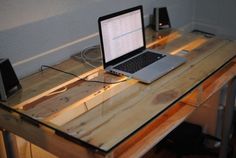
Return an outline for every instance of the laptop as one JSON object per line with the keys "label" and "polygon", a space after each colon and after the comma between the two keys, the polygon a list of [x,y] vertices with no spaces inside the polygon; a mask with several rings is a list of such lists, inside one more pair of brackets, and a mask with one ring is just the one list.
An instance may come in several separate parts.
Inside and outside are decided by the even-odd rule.
{"label": "laptop", "polygon": [[144,24],[143,15],[143,10],[142,6],[138,6],[133,8],[128,9],[114,13],[100,17],[98,20],[100,38],[102,55],[103,55],[103,64],[105,71],[118,75],[124,75],[138,80],[145,83],[150,83],[159,78],[180,65],[187,61],[182,57],[165,54],[148,49],[146,49],[145,36]]}

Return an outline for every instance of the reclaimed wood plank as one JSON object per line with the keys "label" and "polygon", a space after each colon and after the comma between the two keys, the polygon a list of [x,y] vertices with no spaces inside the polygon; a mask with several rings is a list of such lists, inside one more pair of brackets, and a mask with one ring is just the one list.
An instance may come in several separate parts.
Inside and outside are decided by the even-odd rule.
{"label": "reclaimed wood plank", "polygon": [[[137,82],[136,80],[131,80],[124,83],[107,85],[107,84],[84,82],[72,88],[51,98],[50,95],[48,100],[43,98],[41,102],[37,101],[35,104],[31,104],[28,106],[24,106],[23,112],[29,116],[39,120],[49,121],[57,125],[60,125],[67,121],[68,121],[88,110],[94,106],[98,104],[115,95],[131,85]],[[100,80],[106,78],[106,82],[114,82],[125,79],[125,77],[119,77],[108,74],[103,74],[98,76],[100,77],[93,80]],[[107,93],[104,96],[103,93]],[[47,98],[47,96],[44,97]]]}
{"label": "reclaimed wood plank", "polygon": [[113,150],[114,154],[114,157],[124,158],[131,157],[141,157],[156,145],[156,143],[161,141],[166,135],[174,129],[180,124],[190,115],[194,112],[195,108],[187,105],[188,104],[181,104],[181,103],[173,106],[164,112],[160,117],[153,121],[146,127],[144,127],[141,129],[126,142],[123,143],[118,147]]}
{"label": "reclaimed wood plank", "polygon": [[81,158],[92,158],[96,157],[98,158],[105,157],[104,155],[96,153],[94,153],[86,148],[67,140],[62,137],[57,135],[51,130],[45,127],[41,126],[36,126],[22,119],[19,115],[15,113],[11,113],[0,108],[0,128],[6,129],[7,130],[22,137],[40,147],[54,154],[59,157]]}
{"label": "reclaimed wood plank", "polygon": [[[94,73],[97,73],[100,69],[101,71],[101,67],[99,67],[81,75],[77,78],[70,79],[70,80],[63,83],[59,85],[48,90],[42,90],[45,91],[24,101],[22,101],[18,104],[14,106],[14,108],[19,109],[23,109],[24,107],[25,106],[31,103],[40,99],[45,96],[50,95],[50,93],[52,93],[58,90],[63,89],[67,86],[78,81],[82,78],[84,78]],[[48,79],[49,81],[50,82],[54,82],[50,80],[52,79]],[[50,86],[50,83],[47,83],[47,85],[49,84]],[[43,89],[38,88],[41,90]],[[5,103],[8,105],[10,104]],[[41,85],[40,83],[39,87]],[[31,88],[30,90],[32,90]],[[24,93],[26,93],[25,91]]]}
{"label": "reclaimed wood plank", "polygon": [[167,30],[161,30],[160,32],[156,32],[156,31],[149,27],[148,26],[145,30],[145,39],[147,44],[152,43],[155,41],[157,41],[157,39],[160,39],[159,35],[161,35],[161,37],[166,37],[172,34],[177,34],[175,33],[182,34],[178,31],[180,30],[173,29]]}
{"label": "reclaimed wood plank", "polygon": [[172,54],[177,54],[177,52],[181,51],[186,49],[186,47],[193,47],[193,45],[197,45],[195,47],[199,46],[208,40],[205,37],[198,35],[188,33],[184,34],[178,38],[172,41],[168,42],[168,44],[166,44],[151,48],[153,49],[160,52]]}
{"label": "reclaimed wood plank", "polygon": [[[45,92],[66,82],[72,79],[73,79],[73,77],[54,70],[47,69],[42,72],[36,73],[20,80],[22,87],[21,91],[18,92],[14,95],[9,98],[7,102],[4,102],[4,104],[13,107],[18,107],[17,105],[24,102],[43,93],[45,94]],[[55,65],[55,67],[66,71],[74,73],[78,75],[85,73],[90,70],[92,69],[83,65],[83,64],[76,61],[72,59],[70,59],[58,65]]]}
{"label": "reclaimed wood plank", "polygon": [[[100,98],[96,97],[92,94],[91,93],[91,91],[87,90],[86,86],[77,86],[73,88],[70,89],[70,92],[64,92],[64,94],[60,95],[57,96],[47,100],[46,99],[45,94],[48,94],[54,90],[58,89],[58,87],[56,87],[36,97],[35,100],[38,100],[42,96],[41,100],[46,100],[41,103],[36,102],[37,106],[36,107],[32,106],[33,107],[32,109],[26,108],[25,107],[26,113],[26,114],[40,120],[44,119],[47,116],[46,121],[50,121],[59,125],[59,124],[63,124],[67,119],[68,121],[70,117],[72,119],[77,115],[79,115],[86,111],[86,108],[90,109],[106,99],[110,96],[111,97],[110,93],[111,94],[116,95],[115,91],[119,92],[118,87],[116,91],[113,87],[112,93],[103,90],[104,85],[99,84],[99,85],[93,87],[93,91],[92,92],[96,93],[96,91],[99,92],[105,92],[104,95],[99,94]],[[195,39],[197,37],[193,36],[188,36],[186,40],[185,36],[184,35],[182,42],[182,43],[177,40],[175,41],[180,45],[185,45],[186,43],[191,37]],[[30,102],[25,102],[21,104],[18,105],[19,108],[24,108],[24,106],[28,107],[29,103],[33,102],[31,98]],[[65,116],[66,116],[65,112],[71,112],[74,114],[72,115],[68,115],[68,117],[63,120],[62,113],[64,117]],[[65,84],[59,86],[61,87],[65,86],[69,83],[68,82]],[[80,99],[85,97],[86,95],[89,96],[82,100],[80,100]],[[103,77],[103,74],[100,73],[100,77]],[[91,100],[91,95],[95,98]],[[62,99],[64,98],[74,98],[72,99]],[[172,34],[171,34],[166,37],[173,36]],[[83,84],[89,86],[91,85],[89,84]],[[127,86],[125,87],[127,87],[131,84],[127,84]],[[78,95],[78,93],[79,93],[84,95]],[[78,110],[73,112],[72,111],[72,110]],[[70,83],[72,83],[76,80],[74,80]],[[68,105],[72,105],[69,108]],[[77,102],[74,100],[78,100]],[[87,92],[87,94],[84,93]],[[125,86],[120,86],[123,87]]]}
{"label": "reclaimed wood plank", "polygon": [[[86,112],[94,107],[99,104],[114,96],[119,93],[121,93],[124,89],[128,88],[138,82],[135,80],[129,80],[131,81],[127,81],[127,83],[123,83],[119,84],[106,86],[92,94],[80,100],[77,100],[77,102],[60,110],[58,112],[50,113],[44,120],[60,126],[80,115],[85,112]],[[78,110],[78,109],[82,108],[80,107],[82,106],[84,110],[83,112]],[[65,94],[63,94],[63,97],[65,97]],[[79,97],[75,98],[78,99],[78,98]]]}
{"label": "reclaimed wood plank", "polygon": [[[39,104],[31,109],[26,111],[26,114],[40,120],[45,118],[45,121],[49,121],[57,125],[61,125],[85,112],[100,103],[119,92],[121,90],[125,89],[119,87],[128,87],[132,84],[123,83],[115,89],[113,88],[107,88],[108,84],[104,89],[104,85],[98,84],[96,90],[96,86],[92,88],[93,95],[86,86],[92,87],[86,83],[84,87],[80,86],[73,88],[69,91],[57,96],[47,100]],[[225,44],[227,42],[217,39],[213,39],[203,44],[202,49],[194,49],[191,53],[186,55],[187,60],[193,60],[193,58],[197,53],[199,58],[195,62],[205,57],[203,52],[207,50],[212,52],[219,47]],[[160,84],[161,85],[170,80],[176,73],[172,72],[167,79],[166,77],[159,80]],[[181,72],[185,71],[187,67],[191,67],[188,63],[181,68]],[[97,90],[100,95],[95,95]],[[62,98],[74,98],[70,100]],[[186,48],[191,49],[191,45]],[[100,73],[101,77],[104,74]],[[133,81],[133,84],[136,83],[136,81]],[[83,94],[82,96],[78,94]],[[87,95],[86,99],[84,97]],[[194,62],[190,63],[193,64]],[[199,56],[202,55],[202,57]]]}
{"label": "reclaimed wood plank", "polygon": [[181,102],[194,106],[198,106],[202,104],[206,101],[220,89],[227,84],[230,80],[236,76],[236,64],[234,64],[233,62],[228,65],[226,65],[223,69],[219,71],[213,76],[212,76],[206,81],[202,84],[200,89],[196,89],[183,100]]}
{"label": "reclaimed wood plank", "polygon": [[[191,69],[186,70],[183,74],[163,86],[156,90],[155,83],[147,87],[141,84],[136,84],[129,89],[114,97],[99,105],[88,113],[86,113],[77,119],[75,119],[63,126],[63,129],[68,133],[91,144],[99,147],[104,150],[108,150],[142,125],[148,120],[156,115],[163,110],[177,98],[184,94],[206,77],[216,70],[227,61],[236,55],[234,50],[235,46],[235,42],[230,42],[224,46],[197,63],[191,65]],[[115,130],[118,128],[123,130]],[[127,99],[132,97],[132,100]],[[210,63],[209,61],[215,61]]]}
{"label": "reclaimed wood plank", "polygon": [[2,152],[0,152],[0,157],[3,158],[7,158],[7,156],[5,152],[5,147],[2,134],[2,131],[0,131],[0,151],[4,151]]}
{"label": "reclaimed wood plank", "polygon": [[153,33],[148,36],[149,38],[145,41],[147,41],[147,45],[146,47],[151,49],[153,48],[167,45],[168,43],[181,37],[181,33],[176,31],[174,32],[169,33],[171,34],[163,35],[156,35]]}
{"label": "reclaimed wood plank", "polygon": [[[93,86],[93,90],[94,94],[89,93],[90,91],[86,88],[82,86],[76,86],[76,88],[71,88],[69,94],[74,94],[74,96],[70,96],[72,95],[67,96],[67,92],[57,97],[48,100],[43,102],[42,104],[38,104],[35,108],[26,112],[29,115],[35,117],[33,118],[41,119],[45,118],[46,121],[49,121],[58,125],[61,125],[79,115],[94,107],[100,103],[113,96],[125,88],[129,87],[131,82],[127,82],[129,83],[124,83],[114,86],[108,86],[107,84],[105,88],[102,88],[105,86],[100,84],[101,87],[98,86],[96,90],[96,86]],[[204,48],[208,51],[214,51],[216,46],[217,46],[217,48],[225,44],[225,41],[220,40],[216,39],[212,39],[214,40],[209,40],[206,44],[208,49]],[[202,52],[204,52],[204,49],[200,49],[192,52],[186,56],[190,59],[191,56],[197,53],[198,53],[198,55]],[[73,98],[73,102],[67,100],[67,103],[63,102],[64,98]],[[189,66],[188,64],[183,67],[182,66],[181,71],[185,71],[185,66],[186,68]],[[184,48],[188,49],[194,49],[189,45]],[[163,81],[167,81],[171,79],[164,78]],[[172,77],[176,74],[172,72]],[[137,83],[134,80],[132,84]],[[83,96],[77,95],[79,94],[84,94]],[[97,93],[96,92],[100,94],[98,95],[93,95]],[[199,56],[198,60],[202,59]],[[72,103],[76,101],[77,99],[77,103]],[[192,61],[195,58],[191,58]],[[117,89],[113,88],[117,86]],[[100,75],[103,76],[102,72]],[[80,93],[81,89],[83,92]],[[86,99],[84,97],[87,95]],[[88,85],[90,84],[86,84],[84,85]],[[89,88],[91,89],[91,85]],[[75,92],[73,91],[77,91],[77,93]],[[113,76],[108,76],[111,77]],[[111,88],[106,88],[109,87]],[[107,90],[102,90],[105,89]]]}

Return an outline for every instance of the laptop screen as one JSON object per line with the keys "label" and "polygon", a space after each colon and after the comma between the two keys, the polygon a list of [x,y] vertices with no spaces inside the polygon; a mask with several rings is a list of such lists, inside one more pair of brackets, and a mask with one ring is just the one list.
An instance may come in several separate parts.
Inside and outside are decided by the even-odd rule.
{"label": "laptop screen", "polygon": [[116,13],[100,18],[99,22],[100,28],[100,35],[102,46],[103,53],[105,62],[109,62],[122,56],[145,46],[143,29],[142,8],[141,6],[138,7],[130,9],[132,10],[127,10]]}

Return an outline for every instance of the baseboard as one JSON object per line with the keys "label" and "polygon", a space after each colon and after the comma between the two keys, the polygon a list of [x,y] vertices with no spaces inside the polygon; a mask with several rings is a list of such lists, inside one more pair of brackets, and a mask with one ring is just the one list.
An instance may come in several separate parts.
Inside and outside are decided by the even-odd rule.
{"label": "baseboard", "polygon": [[194,21],[196,22],[193,22],[194,29],[196,29],[200,30],[214,34],[218,34],[220,29],[218,26],[210,24],[205,23],[198,21]]}

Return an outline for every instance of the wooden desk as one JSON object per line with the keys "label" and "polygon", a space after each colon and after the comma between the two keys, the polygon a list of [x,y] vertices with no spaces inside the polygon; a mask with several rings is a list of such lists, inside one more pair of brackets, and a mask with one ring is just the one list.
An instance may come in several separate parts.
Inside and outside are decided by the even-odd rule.
{"label": "wooden desk", "polygon": [[[22,137],[31,142],[60,157],[79,157],[83,158],[90,157],[140,157],[149,150],[190,115],[195,110],[211,96],[222,87],[228,83],[233,86],[233,79],[236,73],[236,61],[234,58],[236,54],[236,42],[217,38],[208,38],[201,34],[187,33],[183,33],[178,31],[164,32],[158,36],[150,30],[147,30],[147,39],[148,47],[161,51],[183,56],[187,59],[186,63],[158,80],[149,85],[143,84],[133,79],[117,84],[110,85],[106,84],[85,82],[77,78],[51,70],[46,70],[33,75],[22,80],[21,83],[23,88],[21,92],[11,97],[5,105],[1,104],[0,113],[0,127]],[[101,66],[94,70],[82,63],[69,59],[55,67],[80,75],[81,78],[89,76],[92,80],[113,81],[123,80],[125,77],[119,77],[104,73]],[[232,105],[232,89],[230,89],[228,102]],[[188,52],[180,53],[179,50],[187,50]]]}

